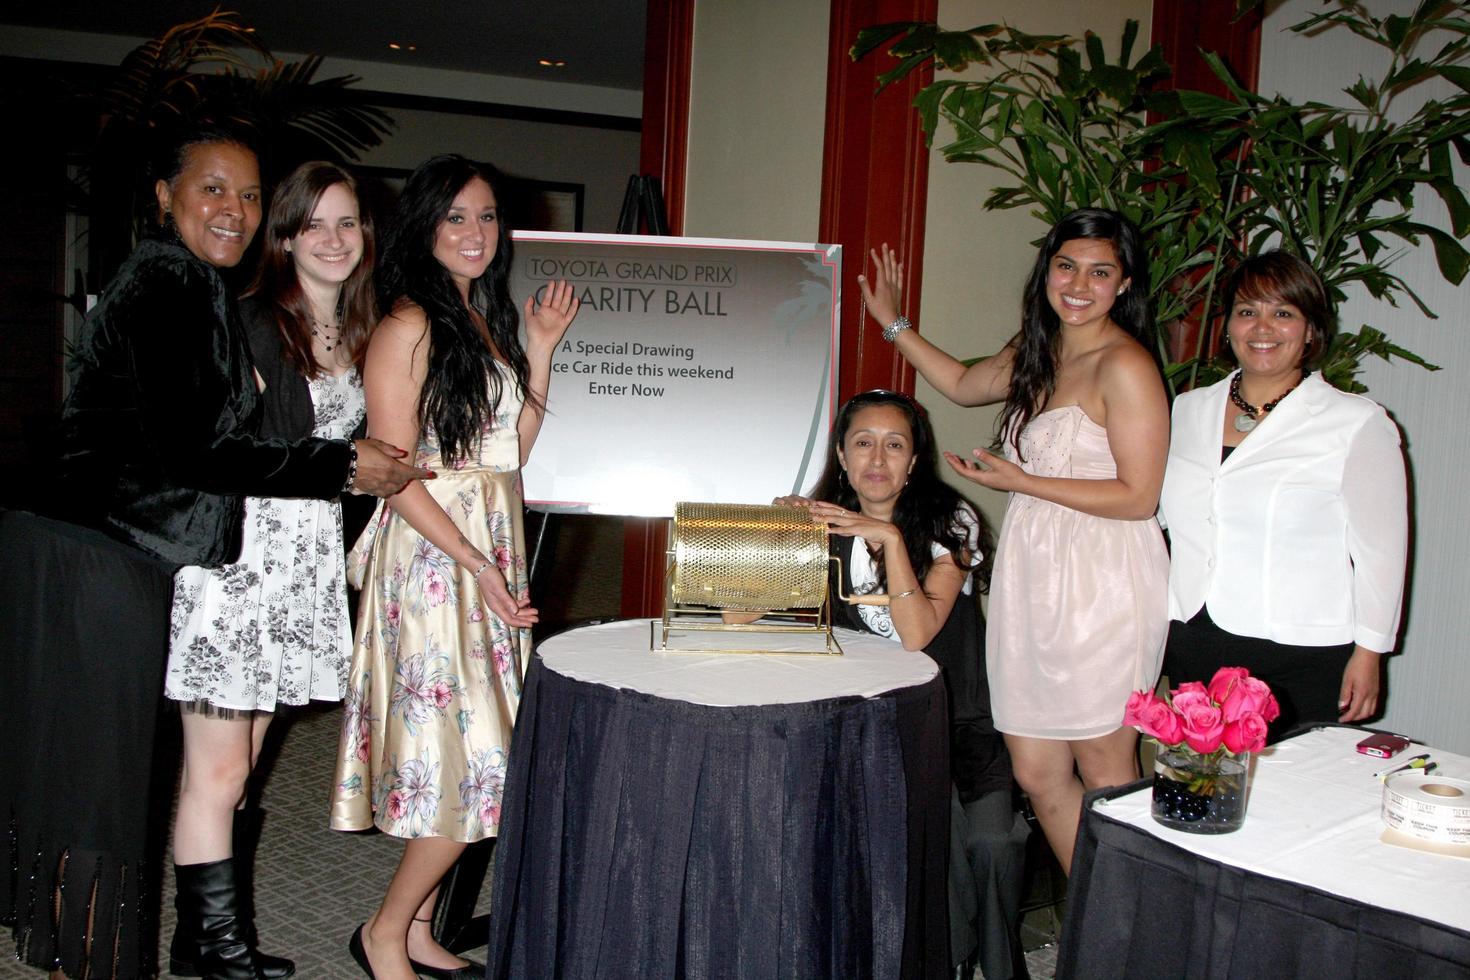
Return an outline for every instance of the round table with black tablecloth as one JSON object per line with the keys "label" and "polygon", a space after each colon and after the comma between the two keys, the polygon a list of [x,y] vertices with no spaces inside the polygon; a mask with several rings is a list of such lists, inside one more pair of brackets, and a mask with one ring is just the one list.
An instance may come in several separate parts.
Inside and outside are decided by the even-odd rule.
{"label": "round table with black tablecloth", "polygon": [[939,977],[948,975],[946,887],[949,787],[945,692],[933,661],[881,638],[839,630],[844,657],[650,653],[647,619],[580,628],[545,641],[528,675],[510,759],[493,875],[489,977]]}

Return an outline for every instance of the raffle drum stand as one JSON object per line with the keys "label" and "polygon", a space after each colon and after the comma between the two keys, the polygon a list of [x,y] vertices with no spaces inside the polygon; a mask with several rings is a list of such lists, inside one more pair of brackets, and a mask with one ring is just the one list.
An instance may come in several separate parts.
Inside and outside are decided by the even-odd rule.
{"label": "raffle drum stand", "polygon": [[[828,529],[803,507],[680,502],[675,507],[662,619],[650,623],[650,649],[659,652],[690,653],[822,654],[839,655],[843,652],[832,631],[828,570],[835,557],[828,555]],[[802,634],[822,639],[821,649],[769,649],[757,647],[670,646],[671,634],[683,633],[760,634]],[[761,622],[733,623],[712,619],[713,614],[749,615],[759,613]],[[887,595],[839,596],[851,603],[888,604]]]}

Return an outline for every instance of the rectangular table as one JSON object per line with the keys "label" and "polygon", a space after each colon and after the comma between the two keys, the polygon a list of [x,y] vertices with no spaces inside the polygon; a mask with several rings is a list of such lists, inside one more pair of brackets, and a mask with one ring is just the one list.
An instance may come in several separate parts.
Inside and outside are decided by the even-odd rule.
{"label": "rectangular table", "polygon": [[[1353,748],[1365,731],[1348,725],[1316,728],[1270,747],[1256,759],[1245,825],[1233,834],[1213,836],[1188,834],[1159,825],[1150,817],[1151,780],[1088,795],[1084,803],[1057,972],[1059,977],[1277,977],[1316,976],[1382,978],[1470,977],[1470,859],[1423,852],[1382,842],[1380,772],[1395,762],[1361,755]],[[1440,764],[1439,774],[1470,779],[1470,758],[1415,745],[1397,759],[1429,751]]]}

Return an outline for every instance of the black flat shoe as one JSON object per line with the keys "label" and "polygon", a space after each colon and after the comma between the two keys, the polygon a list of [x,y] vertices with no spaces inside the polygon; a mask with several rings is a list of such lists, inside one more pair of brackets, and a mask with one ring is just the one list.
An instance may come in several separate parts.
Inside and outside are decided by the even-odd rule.
{"label": "black flat shoe", "polygon": [[426,965],[410,958],[410,967],[418,974],[431,980],[481,980],[485,975],[485,966],[472,960],[467,960],[466,965],[454,968],[443,968]]}
{"label": "black flat shoe", "polygon": [[349,951],[354,960],[370,980],[376,980],[375,974],[369,962],[362,939],[362,935],[365,928],[365,923],[356,929],[349,941]]}

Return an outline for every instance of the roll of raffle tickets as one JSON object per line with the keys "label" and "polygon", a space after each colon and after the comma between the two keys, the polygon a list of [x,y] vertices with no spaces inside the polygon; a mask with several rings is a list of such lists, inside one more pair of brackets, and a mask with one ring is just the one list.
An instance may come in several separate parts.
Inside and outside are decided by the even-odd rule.
{"label": "roll of raffle tickets", "polygon": [[1381,817],[1386,826],[1402,834],[1426,842],[1456,845],[1470,845],[1470,780],[1405,771],[1389,776],[1383,787]]}

